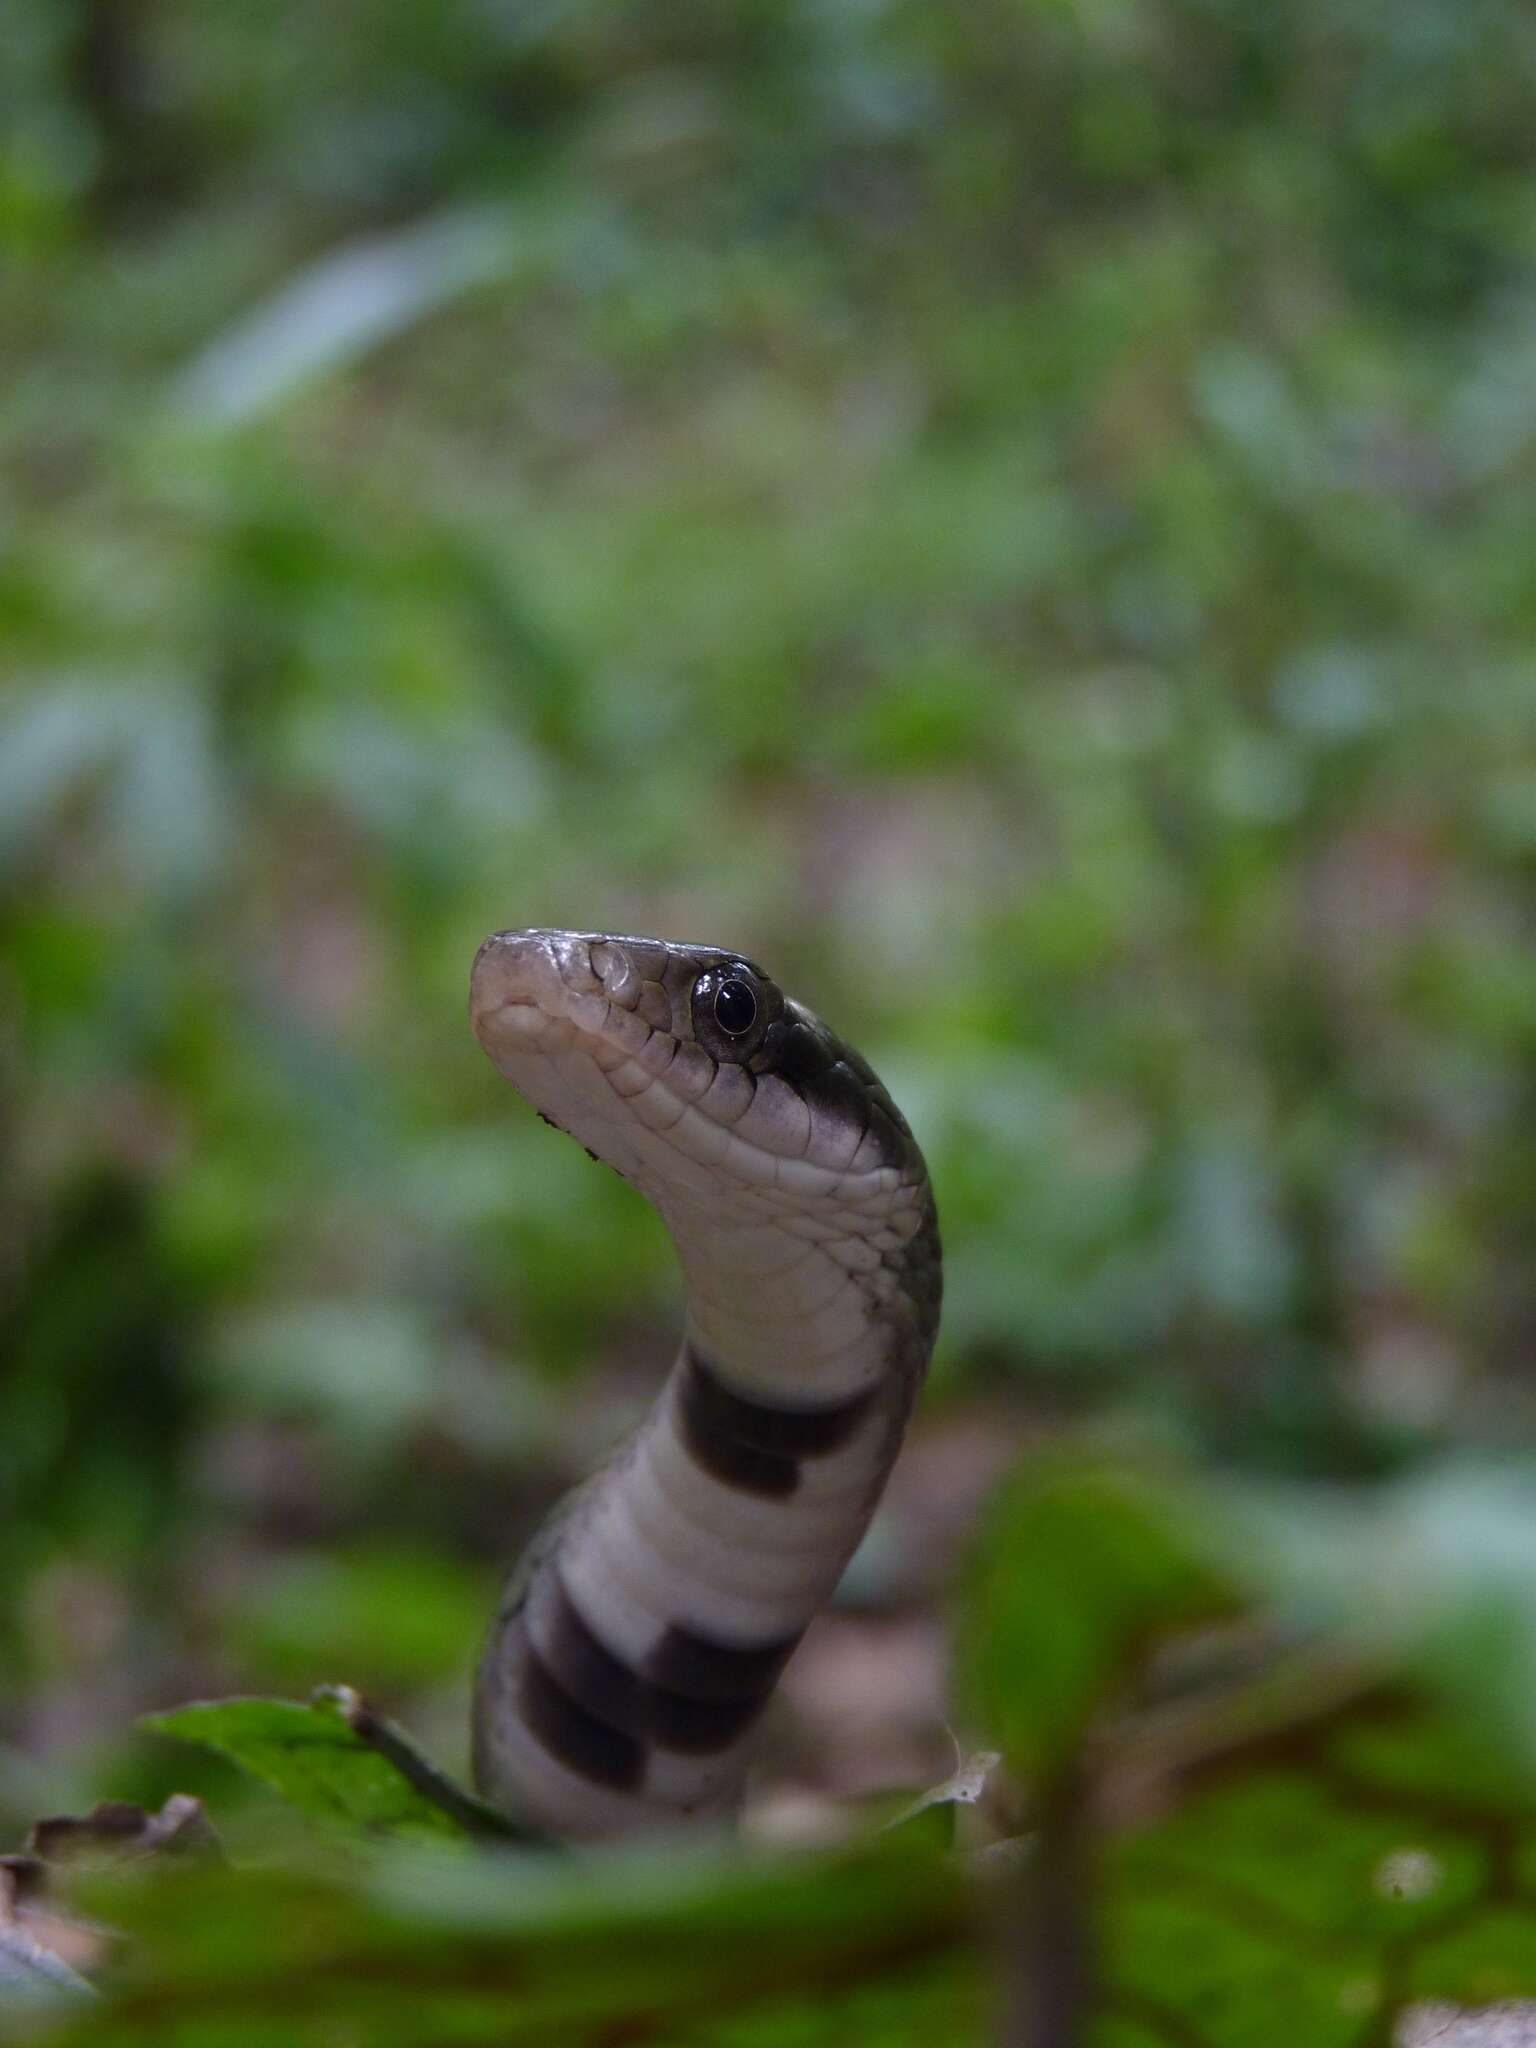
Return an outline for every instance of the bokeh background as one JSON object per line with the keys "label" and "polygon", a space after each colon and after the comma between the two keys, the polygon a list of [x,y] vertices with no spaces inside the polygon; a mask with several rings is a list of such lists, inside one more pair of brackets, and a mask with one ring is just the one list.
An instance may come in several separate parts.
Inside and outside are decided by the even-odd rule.
{"label": "bokeh background", "polygon": [[981,1491],[1013,1444],[1083,1428],[1320,1486],[1519,1439],[1530,1423],[1536,1227],[1536,14],[1510,0],[791,0],[258,6],[183,0],[10,0],[0,91],[0,1820],[114,1791],[152,1796],[212,1768],[128,1733],[135,1712],[200,1694],[351,1679],[462,1763],[468,1674],[499,1569],[538,1515],[632,1416],[672,1354],[678,1299],[666,1240],[629,1192],[518,1108],[465,1029],[466,969],[487,930],[534,921],[719,938],[763,959],[879,1064],[930,1151],[949,1250],[949,1304],[930,1397],[888,1512],[787,1689],[772,1773],[803,1796],[861,1790],[945,1763],[941,1592]]}

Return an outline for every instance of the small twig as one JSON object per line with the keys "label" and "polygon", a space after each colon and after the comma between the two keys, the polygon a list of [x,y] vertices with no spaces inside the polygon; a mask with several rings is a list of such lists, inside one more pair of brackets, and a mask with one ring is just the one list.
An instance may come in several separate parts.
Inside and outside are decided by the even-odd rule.
{"label": "small twig", "polygon": [[1334,1646],[1307,1646],[1286,1653],[1259,1673],[1182,1700],[1171,1701],[1140,1714],[1107,1731],[1094,1764],[1101,1786],[1098,1804],[1113,1811],[1136,1810],[1151,1790],[1164,1801],[1174,1786],[1186,1786],[1209,1773],[1255,1757],[1370,1702],[1385,1691],[1380,1667],[1340,1653]]}
{"label": "small twig", "polygon": [[473,1839],[533,1847],[551,1847],[547,1839],[466,1790],[426,1757],[399,1725],[375,1713],[360,1693],[348,1685],[335,1684],[318,1687],[312,1697],[334,1706],[347,1726],[406,1780],[423,1798],[446,1814]]}

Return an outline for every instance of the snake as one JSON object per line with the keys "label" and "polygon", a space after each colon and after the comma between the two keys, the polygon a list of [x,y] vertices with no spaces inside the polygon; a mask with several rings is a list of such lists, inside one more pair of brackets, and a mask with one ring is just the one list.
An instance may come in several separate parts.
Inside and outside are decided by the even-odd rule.
{"label": "snake", "polygon": [[479,1666],[472,1713],[473,1779],[489,1804],[553,1838],[576,1841],[730,1821],[739,1812],[762,1713],[805,1629],[830,1599],[884,1491],[936,1340],[942,1288],[941,1246],[930,1177],[907,1122],[868,1063],[752,960],[728,948],[626,935],[534,928],[496,932],[480,946],[471,974],[471,1027],[492,1062],[539,1114],[629,1181],[657,1210],[677,1251],[687,1301],[679,1355],[649,1410],[605,1462],[550,1514],[507,1581]]}

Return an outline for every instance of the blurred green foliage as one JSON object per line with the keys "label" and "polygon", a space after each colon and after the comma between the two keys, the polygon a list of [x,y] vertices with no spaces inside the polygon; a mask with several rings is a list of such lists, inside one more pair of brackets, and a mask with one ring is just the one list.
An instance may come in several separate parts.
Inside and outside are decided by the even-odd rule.
{"label": "blurred green foliage", "polygon": [[862,1852],[753,1865],[722,1857],[717,1846],[687,1853],[609,1854],[576,1869],[561,1861],[399,1853],[321,1864],[111,1889],[101,1901],[131,1925],[136,1938],[111,2000],[42,2038],[68,2048],[202,2048],[210,2041],[245,2048],[277,2038],[323,2048],[341,2032],[398,2048],[424,2042],[546,2044],[590,2048],[612,2039],[721,2048],[812,2048],[844,2040],[902,2048],[924,2040],[975,2041],[983,1998],[968,1948],[959,1874],[931,1854]]}
{"label": "blurred green foliage", "polygon": [[1011,1762],[1030,1781],[1050,1780],[1067,1765],[1082,1741],[1082,1732],[1124,1691],[1128,1672],[1156,1634],[1226,1619],[1236,1608],[1232,1585],[1211,1568],[1209,1536],[1181,1528],[1162,1500],[1125,1474],[1041,1463],[1029,1465],[999,1491],[976,1542],[979,1560],[956,1640],[959,1689]]}
{"label": "blurred green foliage", "polygon": [[[377,0],[367,11],[133,0],[11,0],[0,67],[0,809],[0,1735],[69,1764],[143,1705],[272,1676],[418,1688],[416,1711],[449,1727],[493,1560],[611,1432],[625,1368],[668,1356],[673,1282],[663,1236],[621,1187],[513,1110],[462,1023],[467,963],[487,930],[532,921],[724,938],[760,957],[874,1057],[929,1148],[949,1252],[938,1402],[1002,1396],[1028,1416],[1113,1407],[1209,1456],[1301,1479],[1377,1476],[1447,1447],[1510,1442],[1531,1420],[1536,809],[1536,382],[1536,20],[1513,0],[1005,0],[959,12],[922,0],[674,0],[628,12],[575,0]],[[329,1612],[341,1656],[300,1672]],[[23,1817],[35,1788],[4,1773],[0,1801]]]}
{"label": "blurred green foliage", "polygon": [[[1051,1457],[1022,1466],[1003,1491],[960,1592],[965,1685],[1035,1794],[1031,1835],[942,1856],[963,1807],[985,1801],[998,1756],[980,1757],[879,1836],[829,1854],[747,1855],[720,1839],[517,1851],[479,1852],[353,1733],[355,1700],[236,1700],[157,1717],[159,1731],[226,1751],[317,1831],[228,1870],[208,1855],[206,1821],[178,1812],[179,1854],[139,1859],[83,1896],[132,1938],[102,1963],[110,1999],[91,2007],[34,1981],[48,2040],[102,2044],[315,2041],[361,2027],[378,2042],[613,2041],[741,2044],[1005,2042],[1030,2048],[1281,2047],[1302,2039],[1359,2048],[1402,2038],[1396,2022],[1428,1999],[1467,2005],[1536,1994],[1536,1785],[1531,1756],[1490,1740],[1474,1698],[1452,1708],[1404,1685],[1416,1647],[1436,1632],[1422,1557],[1405,1560],[1397,1674],[1306,1651],[1260,1664],[1243,1651],[1244,1576],[1218,1560],[1238,1557],[1263,1578],[1240,1516],[1186,1476]],[[111,1815],[65,1825],[79,1849],[124,1832]],[[1176,1665],[1191,1656],[1227,1666],[1221,1684],[1180,1685]],[[1291,1561],[1292,1588],[1347,1577],[1334,1563]],[[1227,1639],[1190,1625],[1218,1611],[1239,1624]]]}

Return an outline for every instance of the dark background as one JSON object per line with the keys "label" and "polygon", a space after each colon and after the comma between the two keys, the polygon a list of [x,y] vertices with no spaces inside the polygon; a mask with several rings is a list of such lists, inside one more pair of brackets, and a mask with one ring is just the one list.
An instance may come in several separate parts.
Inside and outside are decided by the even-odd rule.
{"label": "dark background", "polygon": [[538,921],[718,939],[755,955],[874,1058],[929,1149],[948,1246],[949,1304],[930,1399],[883,1524],[791,1680],[769,1775],[806,1798],[914,1779],[949,1756],[936,1606],[980,1491],[1012,1444],[1075,1428],[1313,1483],[1377,1479],[1453,1448],[1509,1449],[1529,1425],[1536,1064],[1536,503],[1536,14],[1488,0],[1006,0],[961,10],[917,0],[210,7],[199,0],[12,0],[0,86],[0,1814],[190,1782],[200,1766],[127,1733],[135,1712],[205,1692],[357,1682],[461,1764],[467,1675],[501,1564],[546,1504],[597,1456],[671,1358],[678,1297],[665,1238],[630,1193],[518,1108],[465,1029],[467,967],[487,930]]}

